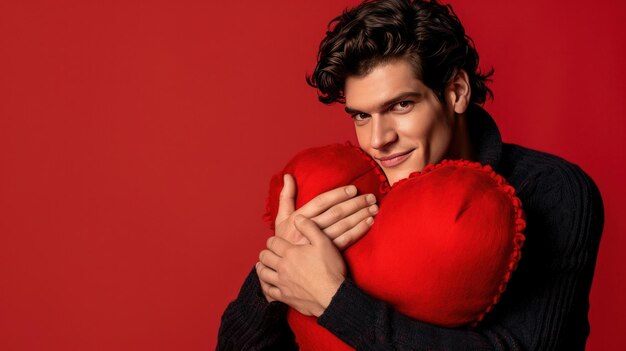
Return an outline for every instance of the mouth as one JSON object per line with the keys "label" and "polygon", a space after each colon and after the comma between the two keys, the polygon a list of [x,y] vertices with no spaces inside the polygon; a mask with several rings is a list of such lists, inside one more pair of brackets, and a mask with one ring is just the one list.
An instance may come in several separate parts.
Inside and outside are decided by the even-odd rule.
{"label": "mouth", "polygon": [[389,156],[378,158],[376,158],[381,164],[384,167],[388,168],[396,166],[400,164],[406,160],[411,154],[414,150],[415,149],[413,149],[406,152],[394,154]]}

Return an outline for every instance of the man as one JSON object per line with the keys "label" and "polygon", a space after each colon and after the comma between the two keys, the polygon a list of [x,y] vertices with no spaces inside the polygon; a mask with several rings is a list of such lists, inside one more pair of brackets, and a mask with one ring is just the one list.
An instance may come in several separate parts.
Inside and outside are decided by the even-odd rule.
{"label": "man", "polygon": [[320,100],[325,103],[341,102],[353,119],[360,147],[378,162],[391,184],[442,159],[468,159],[490,165],[514,187],[523,204],[527,218],[526,239],[521,262],[496,308],[474,329],[446,329],[410,319],[383,302],[367,295],[346,276],[346,268],[340,252],[367,232],[377,209],[368,194],[358,195],[352,187],[344,187],[322,194],[296,211],[293,202],[296,189],[292,178],[286,176],[274,236],[268,240],[268,247],[260,253],[260,260],[245,282],[238,297],[224,312],[217,349],[298,349],[285,318],[287,306],[318,318],[318,323],[356,349],[459,350],[583,350],[588,334],[588,299],[603,222],[603,207],[599,192],[589,177],[577,167],[557,157],[503,142],[494,121],[480,106],[491,93],[485,84],[489,76],[478,71],[478,53],[451,8],[432,1],[389,0],[385,1],[368,1],[334,19],[320,47],[317,67],[308,82],[320,91]]}

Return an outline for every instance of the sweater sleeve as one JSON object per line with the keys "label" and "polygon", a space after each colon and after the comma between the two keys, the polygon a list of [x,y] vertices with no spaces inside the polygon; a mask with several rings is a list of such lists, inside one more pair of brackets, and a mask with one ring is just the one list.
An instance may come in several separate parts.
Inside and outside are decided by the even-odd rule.
{"label": "sweater sleeve", "polygon": [[589,330],[587,315],[589,304],[588,300],[603,223],[603,206],[599,192],[592,180],[576,166],[564,162],[556,164],[551,163],[549,168],[528,177],[518,193],[524,204],[527,218],[526,240],[521,262],[499,304],[477,327],[471,330],[442,328],[410,319],[383,302],[369,296],[348,279],[342,284],[318,322],[348,344],[359,350],[584,350]]}
{"label": "sweater sleeve", "polygon": [[293,333],[287,323],[286,316],[288,306],[280,302],[268,303],[262,293],[258,277],[254,267],[244,282],[237,298],[229,304],[222,316],[218,336],[217,350],[231,350],[235,351],[246,350],[298,350]]}

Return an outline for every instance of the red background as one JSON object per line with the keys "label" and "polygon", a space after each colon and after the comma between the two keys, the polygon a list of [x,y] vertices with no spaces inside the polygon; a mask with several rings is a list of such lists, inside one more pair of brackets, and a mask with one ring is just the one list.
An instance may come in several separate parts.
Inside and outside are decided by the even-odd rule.
{"label": "red background", "polygon": [[[305,85],[304,77],[314,66],[317,46],[329,19],[353,1],[212,1],[13,1],[0,2],[0,350],[204,350],[214,348],[220,315],[252,267],[269,231],[260,219],[269,177],[299,149],[353,138],[351,123],[337,107],[326,107],[316,101],[316,92]],[[457,0],[452,3],[480,51],[484,67],[494,66],[495,101],[487,105],[499,124],[505,140],[560,155],[584,168],[599,185],[606,206],[606,222],[591,297],[589,350],[626,349],[623,332],[626,325],[623,253],[626,243],[619,203],[624,197],[624,137],[625,37],[621,22],[626,6],[622,2]]]}

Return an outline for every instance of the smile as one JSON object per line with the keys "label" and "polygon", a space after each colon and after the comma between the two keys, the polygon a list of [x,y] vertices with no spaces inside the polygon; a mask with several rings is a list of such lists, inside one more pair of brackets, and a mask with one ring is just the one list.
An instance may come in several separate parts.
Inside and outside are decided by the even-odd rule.
{"label": "smile", "polygon": [[382,166],[387,168],[396,166],[405,161],[411,154],[414,150],[410,150],[410,151],[403,153],[396,154],[388,156],[389,157],[378,158]]}

